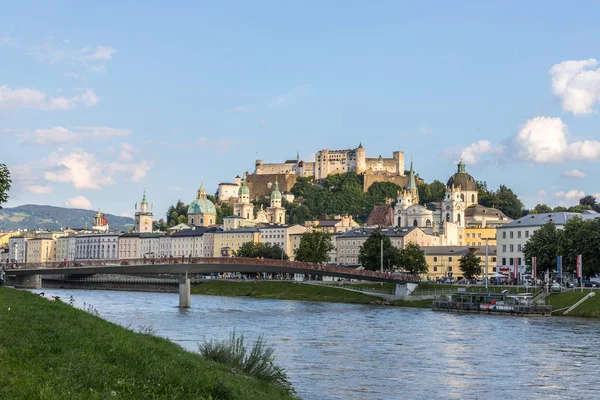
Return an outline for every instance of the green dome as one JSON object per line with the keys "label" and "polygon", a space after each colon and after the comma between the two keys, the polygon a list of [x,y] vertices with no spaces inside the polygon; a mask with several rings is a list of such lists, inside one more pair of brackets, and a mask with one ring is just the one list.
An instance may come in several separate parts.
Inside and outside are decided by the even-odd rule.
{"label": "green dome", "polygon": [[244,173],[244,177],[242,181],[242,185],[238,191],[238,196],[245,195],[249,195],[250,193],[249,189],[246,183],[246,178]]}
{"label": "green dome", "polygon": [[197,198],[189,205],[188,210],[188,215],[193,214],[216,214],[216,209],[214,204],[209,200],[205,198]]}
{"label": "green dome", "polygon": [[276,199],[281,199],[282,197],[280,190],[279,192],[279,187],[277,179],[274,185],[274,188],[270,196],[271,200]]}

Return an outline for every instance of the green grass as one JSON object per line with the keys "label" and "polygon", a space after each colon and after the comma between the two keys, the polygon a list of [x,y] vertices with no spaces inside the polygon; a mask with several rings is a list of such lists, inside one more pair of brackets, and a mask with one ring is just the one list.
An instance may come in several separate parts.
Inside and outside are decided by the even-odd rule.
{"label": "green grass", "polygon": [[246,296],[255,298],[272,299],[316,301],[329,302],[338,302],[364,304],[376,303],[382,300],[378,298],[360,293],[324,285],[314,285],[285,281],[260,281],[242,282],[220,281],[209,281],[191,288],[191,294],[231,296]]}
{"label": "green grass", "polygon": [[[576,291],[565,293],[554,293],[549,295],[546,299],[552,306],[553,310],[557,310],[570,307],[590,292],[590,291],[584,289],[584,292]],[[567,315],[570,316],[585,317],[600,318],[600,295],[598,292],[595,296],[587,300]],[[561,315],[564,310],[552,314],[555,315]]]}
{"label": "green grass", "polygon": [[432,300],[427,299],[429,300],[417,300],[411,301],[399,300],[395,300],[391,302],[392,305],[397,306],[404,307],[425,308],[431,308],[432,302]]}
{"label": "green grass", "polygon": [[379,291],[387,291],[392,293],[395,292],[396,284],[394,283],[390,283],[386,282],[382,283],[377,283],[373,282],[371,283],[345,283],[340,285],[340,286],[352,289],[366,291],[372,290]]}
{"label": "green grass", "polygon": [[291,397],[283,388],[241,373],[234,373],[230,367],[207,359],[198,354],[186,351],[172,342],[149,334],[136,333],[61,302],[51,302],[29,292],[0,287],[0,399],[7,399],[181,399],[285,399]]}

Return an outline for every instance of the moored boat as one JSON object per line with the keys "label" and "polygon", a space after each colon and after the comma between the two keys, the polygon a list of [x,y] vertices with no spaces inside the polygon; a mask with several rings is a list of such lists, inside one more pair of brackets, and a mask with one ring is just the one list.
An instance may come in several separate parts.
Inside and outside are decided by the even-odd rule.
{"label": "moored boat", "polygon": [[537,304],[534,295],[530,293],[522,294],[494,293],[459,292],[451,295],[449,299],[433,299],[432,310],[459,313],[473,313],[502,315],[521,316],[551,316],[552,307],[548,305]]}

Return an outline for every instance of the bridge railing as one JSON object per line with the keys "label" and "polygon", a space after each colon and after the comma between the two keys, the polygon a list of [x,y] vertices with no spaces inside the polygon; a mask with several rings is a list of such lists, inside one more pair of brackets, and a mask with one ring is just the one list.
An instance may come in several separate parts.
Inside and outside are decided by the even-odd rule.
{"label": "bridge railing", "polygon": [[135,266],[169,264],[207,264],[236,265],[257,265],[265,267],[284,267],[301,269],[305,270],[318,272],[322,275],[324,272],[328,272],[367,277],[373,277],[411,282],[419,282],[421,278],[417,275],[413,275],[405,273],[391,272],[383,272],[354,269],[349,267],[326,265],[306,262],[266,259],[230,257],[159,257],[155,258],[146,258],[113,260],[107,259],[92,259],[69,261],[59,261],[36,263],[8,263],[6,270],[18,269],[74,268],[83,267],[116,266]]}

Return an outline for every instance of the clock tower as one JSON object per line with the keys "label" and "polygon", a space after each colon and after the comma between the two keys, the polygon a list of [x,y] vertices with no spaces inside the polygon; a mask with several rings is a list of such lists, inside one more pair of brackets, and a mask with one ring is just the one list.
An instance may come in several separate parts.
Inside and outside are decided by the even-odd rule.
{"label": "clock tower", "polygon": [[[140,211],[135,213],[135,232],[142,233],[148,233],[152,232],[153,216],[152,212],[148,212],[148,205],[144,191],[143,197],[140,206]],[[137,211],[137,205],[136,208]]]}

